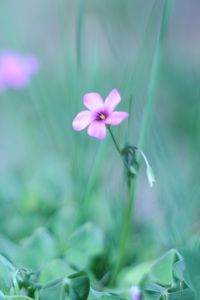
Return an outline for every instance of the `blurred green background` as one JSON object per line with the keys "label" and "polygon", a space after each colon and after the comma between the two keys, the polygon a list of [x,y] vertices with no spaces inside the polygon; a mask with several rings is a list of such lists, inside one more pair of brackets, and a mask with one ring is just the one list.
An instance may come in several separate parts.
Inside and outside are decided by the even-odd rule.
{"label": "blurred green background", "polygon": [[[153,189],[149,188],[143,166],[140,172],[137,186],[136,207],[133,214],[133,226],[135,234],[130,241],[130,257],[137,261],[155,258],[159,253],[172,247],[181,247],[194,241],[199,235],[200,158],[199,154],[200,138],[200,43],[199,35],[200,21],[199,15],[200,5],[198,0],[178,0],[169,2],[170,6],[164,12],[164,1],[142,0],[56,0],[20,0],[16,1],[9,0],[0,2],[0,50],[11,49],[18,52],[35,54],[41,62],[41,72],[35,76],[27,88],[19,91],[10,90],[0,94],[0,137],[1,142],[0,153],[0,249],[12,258],[16,249],[23,239],[28,237],[38,228],[44,227],[55,237],[60,253],[70,232],[85,222],[92,222],[102,229],[111,244],[116,244],[121,224],[121,216],[125,201],[125,186],[122,166],[109,136],[103,142],[93,139],[85,132],[77,133],[73,131],[71,124],[73,117],[83,108],[82,97],[86,92],[97,91],[105,97],[113,87],[120,91],[123,100],[119,108],[130,112],[129,121],[113,130],[122,147],[126,141],[138,146],[147,101],[151,102],[147,110],[148,116],[144,138],[141,144],[155,172],[156,183]],[[158,62],[156,77],[152,70]]]}

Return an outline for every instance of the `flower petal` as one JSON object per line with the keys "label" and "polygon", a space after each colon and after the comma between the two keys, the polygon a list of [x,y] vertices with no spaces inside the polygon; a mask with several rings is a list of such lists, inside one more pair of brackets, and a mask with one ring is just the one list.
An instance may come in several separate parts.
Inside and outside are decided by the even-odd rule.
{"label": "flower petal", "polygon": [[114,110],[117,105],[121,102],[121,97],[118,91],[116,90],[118,89],[113,89],[109,94],[106,99],[105,102],[105,109],[110,113]]}
{"label": "flower petal", "polygon": [[109,115],[105,121],[106,124],[113,125],[119,125],[124,119],[128,117],[128,113],[126,112],[120,112],[117,111],[113,112]]}
{"label": "flower petal", "polygon": [[36,57],[35,57],[31,55],[21,55],[17,53],[10,51],[5,51],[0,53],[0,70],[1,74],[0,77],[4,76],[3,77],[4,83],[5,83],[7,87],[12,88],[20,89],[26,86],[31,78],[31,75],[39,70],[39,63]]}
{"label": "flower petal", "polygon": [[85,106],[89,109],[93,111],[98,111],[99,109],[103,109],[104,105],[101,95],[97,93],[88,93],[84,95],[83,100]]}
{"label": "flower petal", "polygon": [[92,112],[90,111],[83,111],[78,114],[77,114],[72,123],[72,125],[74,129],[74,130],[79,131],[83,130],[85,128],[94,120],[94,116]]}
{"label": "flower petal", "polygon": [[88,134],[93,137],[100,139],[104,139],[106,135],[106,125],[101,121],[93,121],[88,128]]}

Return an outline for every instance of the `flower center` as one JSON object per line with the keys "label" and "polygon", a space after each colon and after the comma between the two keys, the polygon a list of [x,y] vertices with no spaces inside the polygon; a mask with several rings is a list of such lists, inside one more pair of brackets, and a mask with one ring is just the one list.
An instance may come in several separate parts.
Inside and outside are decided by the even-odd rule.
{"label": "flower center", "polygon": [[102,122],[106,120],[108,116],[106,111],[100,111],[96,113],[96,118],[95,116],[96,121],[102,121]]}
{"label": "flower center", "polygon": [[102,112],[99,116],[100,121],[101,120],[105,120],[106,118],[106,117]]}

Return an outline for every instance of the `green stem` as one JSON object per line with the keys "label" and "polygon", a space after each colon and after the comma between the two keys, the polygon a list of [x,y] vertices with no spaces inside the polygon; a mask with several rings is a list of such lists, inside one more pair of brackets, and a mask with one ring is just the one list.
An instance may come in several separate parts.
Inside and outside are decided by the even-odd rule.
{"label": "green stem", "polygon": [[39,291],[37,290],[36,289],[35,294],[34,296],[35,300],[39,300]]}
{"label": "green stem", "polygon": [[119,273],[124,265],[125,259],[127,252],[127,248],[129,237],[131,221],[132,212],[134,204],[134,198],[135,192],[134,194],[135,188],[135,180],[134,180],[129,176],[127,176],[127,185],[128,199],[127,204],[125,208],[123,220],[122,229],[120,239],[119,249],[117,259],[114,270],[113,277],[111,283],[113,287],[116,283],[117,278]]}
{"label": "green stem", "polygon": [[[117,259],[114,270],[113,277],[111,283],[111,285],[115,285],[117,277],[123,266],[125,259],[127,247],[129,236],[131,220],[133,206],[134,202],[134,198],[135,182],[128,172],[127,173],[127,185],[128,199],[126,207],[124,213],[122,229],[120,237],[120,240],[118,254]],[[117,142],[110,128],[108,128],[115,147],[121,158],[126,168],[127,168],[127,166],[122,156],[122,154]]]}
{"label": "green stem", "polygon": [[114,136],[113,132],[112,132],[110,127],[108,127],[108,130],[110,134],[115,147],[122,160],[123,163],[126,169],[128,170],[127,167],[127,165],[122,155],[122,153],[116,140]]}
{"label": "green stem", "polygon": [[110,127],[108,127],[108,129],[110,133],[112,139],[115,147],[121,158],[121,151],[119,147],[113,134]]}
{"label": "green stem", "polygon": [[[163,42],[169,20],[170,12],[172,6],[173,0],[166,0],[163,11],[162,22],[159,35],[158,34],[157,42],[153,59],[151,74],[146,104],[142,122],[141,130],[138,143],[139,148],[142,148],[146,135],[146,131],[148,127],[150,117],[155,98],[156,89],[158,81],[159,70],[161,50],[161,46]],[[130,229],[131,219],[135,196],[135,190],[136,180],[130,176],[127,171],[127,182],[128,196],[128,200],[127,204],[125,208],[122,229],[121,233],[119,246],[119,250],[111,284],[115,286],[118,275],[122,268],[125,260],[125,258]],[[127,168],[121,152],[119,147],[110,128],[108,128],[115,146],[122,159],[125,166]]]}

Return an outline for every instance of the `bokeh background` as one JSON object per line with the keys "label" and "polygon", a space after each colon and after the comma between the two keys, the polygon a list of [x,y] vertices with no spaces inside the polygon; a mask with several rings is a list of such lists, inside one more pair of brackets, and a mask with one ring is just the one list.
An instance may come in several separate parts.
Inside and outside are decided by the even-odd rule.
{"label": "bokeh background", "polygon": [[[200,160],[199,152],[200,142],[200,40],[199,32],[200,24],[200,0],[171,1],[171,6],[164,15],[164,0],[128,0],[124,1],[108,0],[79,1],[75,0],[20,0],[16,1],[8,0],[0,2],[0,50],[11,49],[20,53],[30,53],[37,56],[41,64],[41,70],[26,88],[20,91],[10,90],[0,94],[0,233],[0,247],[12,256],[16,245],[29,236],[38,228],[44,227],[55,235],[62,250],[62,242],[75,227],[86,222],[91,221],[102,229],[114,244],[121,225],[121,216],[125,203],[125,186],[122,166],[109,136],[103,141],[92,139],[86,132],[76,133],[71,126],[72,118],[83,108],[82,97],[88,91],[98,91],[105,97],[114,86],[119,90],[123,99],[119,109],[130,111],[130,119],[114,130],[121,146],[128,142],[135,145],[141,144],[155,172],[156,183],[152,190],[148,185],[145,175],[145,167],[141,167],[137,183],[136,207],[133,213],[133,225],[135,234],[130,242],[130,255],[140,261],[155,257],[164,250],[192,243],[199,234]],[[150,98],[151,104],[148,108],[148,118],[143,139],[140,140],[146,106]],[[158,64],[156,77],[153,72],[156,63]]]}

